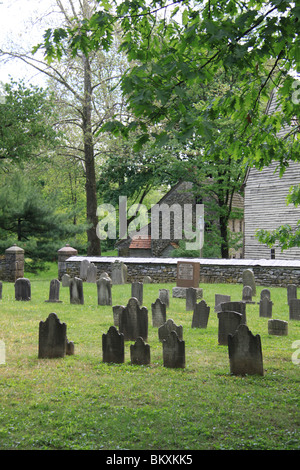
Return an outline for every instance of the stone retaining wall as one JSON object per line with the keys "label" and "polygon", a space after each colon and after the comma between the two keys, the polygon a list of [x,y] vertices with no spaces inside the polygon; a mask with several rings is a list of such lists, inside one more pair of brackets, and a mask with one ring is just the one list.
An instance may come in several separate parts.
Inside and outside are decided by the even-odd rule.
{"label": "stone retaining wall", "polygon": [[[200,261],[200,285],[203,283],[242,283],[242,274],[245,269],[252,269],[254,274],[257,285],[286,287],[289,284],[293,284],[300,285],[300,261],[280,260],[248,260],[232,259],[228,260],[214,259],[192,259],[189,261]],[[93,257],[88,257],[72,256],[65,261],[63,268],[59,272],[59,280],[65,272],[72,276],[79,276],[80,270],[80,264],[83,259],[87,259],[97,266],[97,274],[98,276],[103,272],[111,273],[111,263],[117,260],[122,261],[127,265],[128,275],[128,282],[137,281],[142,281],[144,276],[148,275],[152,278],[152,282],[157,283],[176,283],[177,261],[187,261],[187,258],[169,258],[165,259],[159,258],[147,258],[139,259],[135,258]]]}

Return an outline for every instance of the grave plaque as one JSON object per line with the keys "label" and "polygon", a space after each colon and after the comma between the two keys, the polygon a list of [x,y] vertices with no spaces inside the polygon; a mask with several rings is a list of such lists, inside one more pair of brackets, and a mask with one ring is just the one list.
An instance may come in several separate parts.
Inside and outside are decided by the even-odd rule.
{"label": "grave plaque", "polygon": [[176,287],[191,287],[198,288],[200,280],[200,263],[183,261],[177,261],[177,276]]}
{"label": "grave plaque", "polygon": [[264,375],[262,353],[260,335],[254,336],[246,325],[240,325],[235,333],[228,336],[228,348],[230,364],[230,370],[233,375]]}

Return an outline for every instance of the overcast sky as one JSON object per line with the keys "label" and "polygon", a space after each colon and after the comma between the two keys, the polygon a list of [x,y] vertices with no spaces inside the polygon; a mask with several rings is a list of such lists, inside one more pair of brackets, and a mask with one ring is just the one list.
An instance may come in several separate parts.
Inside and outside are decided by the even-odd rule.
{"label": "overcast sky", "polygon": [[[42,41],[43,32],[49,26],[49,22],[54,16],[50,14],[53,10],[53,0],[0,0],[0,48],[4,50],[8,50],[13,42],[17,48],[23,47],[29,50],[35,45]],[[23,78],[35,84],[43,84],[43,77],[38,78],[35,71],[31,67],[27,67],[19,60],[10,61],[4,64],[1,59],[0,66],[0,82],[8,82],[11,75],[13,79],[19,79]]]}

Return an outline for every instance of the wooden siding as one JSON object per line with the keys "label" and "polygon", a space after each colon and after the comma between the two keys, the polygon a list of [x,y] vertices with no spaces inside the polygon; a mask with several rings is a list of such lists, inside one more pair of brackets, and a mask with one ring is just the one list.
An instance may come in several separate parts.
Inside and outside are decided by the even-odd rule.
{"label": "wooden siding", "polygon": [[[300,163],[292,162],[284,174],[280,179],[278,172],[274,173],[278,163],[274,163],[260,171],[256,169],[252,168],[249,172],[245,189],[244,208],[244,255],[246,259],[258,259],[262,258],[271,259],[271,251],[269,247],[258,242],[255,235],[257,229],[273,230],[284,224],[288,224],[295,228],[298,220],[300,220],[300,207],[296,208],[293,204],[286,205],[286,197],[291,186],[300,184]],[[300,247],[282,251],[278,246],[275,250],[275,259],[300,259]]]}

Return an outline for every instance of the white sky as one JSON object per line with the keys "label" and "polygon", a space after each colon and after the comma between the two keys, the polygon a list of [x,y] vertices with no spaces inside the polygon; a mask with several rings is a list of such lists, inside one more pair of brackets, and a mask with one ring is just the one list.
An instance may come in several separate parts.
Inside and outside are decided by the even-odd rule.
{"label": "white sky", "polygon": [[[16,49],[24,47],[24,49],[31,50],[32,47],[42,41],[43,34],[53,19],[53,15],[49,14],[54,11],[53,4],[53,0],[0,0],[0,48],[4,50],[10,49],[14,43]],[[44,78],[41,73],[37,78],[37,72],[19,60],[14,60],[4,61],[0,58],[0,82],[5,82],[9,81],[9,76],[16,80],[24,78],[32,83],[40,85],[44,85]]]}

